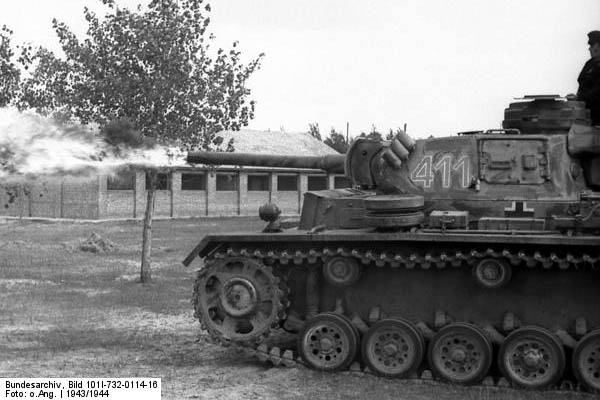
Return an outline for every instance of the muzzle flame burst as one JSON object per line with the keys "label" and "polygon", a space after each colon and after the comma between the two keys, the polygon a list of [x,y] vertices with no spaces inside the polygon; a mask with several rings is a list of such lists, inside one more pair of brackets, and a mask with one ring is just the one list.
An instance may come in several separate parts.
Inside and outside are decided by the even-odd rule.
{"label": "muzzle flame burst", "polygon": [[0,109],[0,182],[6,182],[41,176],[69,175],[82,177],[98,173],[113,174],[119,169],[127,166],[154,167],[181,166],[186,165],[184,154],[177,149],[158,146],[151,148],[133,148],[121,146],[116,147],[106,142],[97,130],[78,125],[61,125],[49,119],[32,112],[22,112],[9,108]]}

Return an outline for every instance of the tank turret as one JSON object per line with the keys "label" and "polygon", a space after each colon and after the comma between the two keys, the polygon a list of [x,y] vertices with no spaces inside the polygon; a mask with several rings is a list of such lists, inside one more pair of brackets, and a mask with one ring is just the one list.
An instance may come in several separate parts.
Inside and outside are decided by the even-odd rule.
{"label": "tank turret", "polygon": [[[217,152],[191,152],[187,161],[194,163],[273,167],[316,168],[335,173],[344,173],[356,190],[334,190],[306,193],[300,225],[304,230],[324,225],[327,229],[370,227],[390,229],[409,227],[427,222],[439,225],[435,212],[466,213],[469,218],[458,218],[464,228],[477,226],[491,230],[509,228],[525,222],[521,218],[528,218],[527,226],[537,229],[556,229],[556,220],[571,220],[574,227],[580,211],[589,209],[589,202],[581,198],[582,193],[600,190],[600,129],[590,126],[589,112],[582,102],[567,100],[554,95],[526,96],[506,108],[503,129],[464,132],[454,136],[414,140],[401,130],[391,141],[377,141],[361,138],[354,141],[346,155],[331,155],[319,157],[245,154]],[[418,217],[406,217],[405,211],[414,212],[414,197],[422,199]],[[591,220],[597,221],[597,217],[590,215]],[[592,222],[595,228],[600,222]]]}

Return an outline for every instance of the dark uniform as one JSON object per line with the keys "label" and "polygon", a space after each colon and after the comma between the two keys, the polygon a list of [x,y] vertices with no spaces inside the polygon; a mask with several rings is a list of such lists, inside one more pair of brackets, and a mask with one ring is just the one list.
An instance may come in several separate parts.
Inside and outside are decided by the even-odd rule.
{"label": "dark uniform", "polygon": [[[579,87],[577,94],[577,99],[585,102],[587,107],[591,112],[592,125],[600,125],[600,58],[596,57],[597,58],[592,58],[586,62],[578,78]],[[600,31],[593,31],[588,34],[589,39],[588,44],[591,46],[596,43],[600,44]]]}

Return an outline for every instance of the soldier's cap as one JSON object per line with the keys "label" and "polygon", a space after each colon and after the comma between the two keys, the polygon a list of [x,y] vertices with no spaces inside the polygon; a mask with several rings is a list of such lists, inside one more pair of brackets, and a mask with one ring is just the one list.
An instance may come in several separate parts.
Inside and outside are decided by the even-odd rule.
{"label": "soldier's cap", "polygon": [[600,31],[596,30],[595,30],[588,33],[588,43],[590,46],[597,43],[600,43]]}

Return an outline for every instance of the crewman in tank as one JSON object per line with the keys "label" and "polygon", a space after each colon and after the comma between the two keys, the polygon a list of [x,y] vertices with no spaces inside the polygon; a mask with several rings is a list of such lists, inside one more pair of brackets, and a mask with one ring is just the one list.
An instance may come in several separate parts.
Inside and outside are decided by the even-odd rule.
{"label": "crewman in tank", "polygon": [[596,126],[600,124],[600,31],[596,30],[588,33],[588,41],[590,54],[591,58],[586,62],[578,78],[579,87],[577,93],[577,99],[585,102],[586,106],[591,112],[592,125]]}

